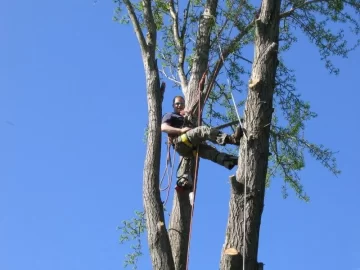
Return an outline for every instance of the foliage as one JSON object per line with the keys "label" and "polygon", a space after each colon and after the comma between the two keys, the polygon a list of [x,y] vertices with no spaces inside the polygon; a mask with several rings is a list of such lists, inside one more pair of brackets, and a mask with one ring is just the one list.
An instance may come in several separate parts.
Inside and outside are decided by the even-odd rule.
{"label": "foliage", "polygon": [[145,213],[142,211],[135,211],[135,217],[129,220],[123,221],[121,226],[117,227],[121,232],[120,239],[120,243],[123,244],[127,242],[133,243],[131,246],[132,252],[126,254],[124,263],[124,267],[131,266],[134,270],[138,269],[137,264],[139,258],[142,254],[141,249],[142,251],[142,246],[141,237],[145,230],[146,226]]}
{"label": "foliage", "polygon": [[[303,100],[295,86],[296,82],[294,71],[287,67],[283,56],[303,35],[317,47],[321,59],[331,74],[338,74],[339,70],[333,63],[334,57],[345,57],[360,44],[359,37],[353,45],[347,43],[347,35],[360,36],[360,29],[360,4],[359,0],[282,0],[279,42],[279,61],[276,76],[275,93],[273,102],[274,112],[271,127],[269,166],[267,176],[267,186],[273,177],[280,176],[283,180],[283,196],[287,197],[287,187],[290,186],[301,200],[310,200],[301,183],[300,172],[305,166],[305,153],[309,153],[335,176],[339,173],[333,151],[320,144],[309,141],[305,136],[306,122],[316,117],[316,113],[312,111],[309,102]],[[207,101],[203,116],[204,123],[213,126],[238,119],[231,100],[231,92],[238,98],[236,106],[240,109],[244,109],[249,74],[251,74],[254,36],[254,22],[260,8],[247,1],[224,0],[219,5],[213,21],[208,67],[208,76],[207,85],[214,77],[215,83]],[[192,74],[195,53],[197,49],[195,37],[197,36],[199,23],[205,4],[205,0],[174,1],[156,0],[151,2],[151,6],[157,30],[157,54],[159,62],[159,70],[164,77],[173,82],[174,87],[182,88]],[[144,229],[137,220],[143,221],[143,215],[123,224],[122,228],[126,228],[124,241],[131,239]],[[141,31],[147,31],[142,1],[130,1],[132,8],[138,20]],[[114,19],[121,23],[129,23],[129,16],[123,9],[124,0],[114,0],[116,7]],[[140,252],[136,246],[127,264],[135,264]],[[216,73],[219,62],[221,71]]]}

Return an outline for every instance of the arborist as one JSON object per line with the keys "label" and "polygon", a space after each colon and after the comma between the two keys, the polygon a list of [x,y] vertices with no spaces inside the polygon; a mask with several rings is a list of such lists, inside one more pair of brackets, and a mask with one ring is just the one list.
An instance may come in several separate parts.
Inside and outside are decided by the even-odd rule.
{"label": "arborist", "polygon": [[238,157],[221,152],[209,145],[204,141],[208,140],[219,145],[224,145],[229,144],[236,145],[240,145],[240,140],[243,134],[242,130],[240,126],[237,127],[235,133],[231,135],[229,135],[217,129],[206,126],[202,126],[191,128],[185,125],[185,99],[181,96],[176,96],[173,100],[173,105],[174,111],[170,113],[166,113],[162,118],[161,131],[167,133],[169,138],[169,143],[171,143],[178,154],[183,157],[191,157],[193,155],[199,145],[199,150],[198,154],[200,158],[208,159],[230,170],[238,163]]}

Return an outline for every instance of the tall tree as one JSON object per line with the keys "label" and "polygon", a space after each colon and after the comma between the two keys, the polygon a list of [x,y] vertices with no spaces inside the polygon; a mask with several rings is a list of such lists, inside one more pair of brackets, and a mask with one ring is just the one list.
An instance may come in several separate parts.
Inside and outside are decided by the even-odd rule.
{"label": "tall tree", "polygon": [[[143,193],[148,241],[153,269],[186,269],[191,217],[191,207],[187,193],[175,193],[169,225],[167,230],[159,188],[159,178],[161,139],[160,131],[162,96],[160,89],[160,73],[181,89],[185,97],[187,109],[192,111],[195,121],[198,110],[206,105],[205,123],[212,123],[215,119],[226,122],[235,119],[236,115],[230,105],[231,96],[226,81],[231,85],[231,91],[243,93],[245,97],[237,106],[244,106],[244,119],[243,124],[245,135],[240,147],[239,165],[236,176],[231,177],[232,190],[229,203],[229,215],[224,246],[221,256],[220,269],[243,269],[244,263],[247,270],[261,269],[257,259],[260,226],[266,186],[272,176],[279,174],[284,178],[284,187],[290,185],[301,199],[308,199],[302,187],[298,173],[304,166],[304,154],[306,150],[334,174],[339,174],[332,151],[322,146],[312,143],[302,136],[306,121],[316,116],[310,109],[309,104],[301,99],[294,86],[295,78],[293,73],[281,59],[281,53],[290,49],[301,31],[318,47],[321,58],[331,73],[339,73],[331,61],[332,56],[346,57],[348,53],[359,45],[359,40],[354,44],[347,44],[346,35],[360,36],[360,0],[262,0],[259,7],[247,1],[190,0],[186,1],[144,0],[140,1],[114,0],[117,4],[116,19],[122,22],[131,22],[139,42],[145,71],[149,121],[148,125],[147,148],[144,168]],[[253,59],[244,54],[244,47],[253,46],[254,52]],[[194,173],[194,159],[184,166],[191,167]],[[347,28],[334,27],[337,23]]]}

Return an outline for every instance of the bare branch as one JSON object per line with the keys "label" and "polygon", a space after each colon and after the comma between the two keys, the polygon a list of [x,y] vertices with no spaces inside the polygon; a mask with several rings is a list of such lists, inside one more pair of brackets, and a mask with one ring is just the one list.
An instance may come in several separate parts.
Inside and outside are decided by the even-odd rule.
{"label": "bare branch", "polygon": [[191,0],[189,0],[186,8],[184,11],[184,20],[182,28],[180,34],[181,39],[184,39],[187,27],[187,23],[188,17],[190,6]]}
{"label": "bare branch", "polygon": [[[178,28],[179,28],[178,19],[178,14],[175,10],[175,7],[174,0],[170,0],[169,2],[170,10],[170,14],[172,18],[173,22],[172,26],[173,34],[177,51],[178,51],[178,60],[177,69],[178,73],[181,83],[182,89],[186,89],[187,85],[187,81],[184,69],[185,52],[186,50],[183,39],[183,34],[180,38]],[[188,11],[190,1],[188,3],[187,9]]]}
{"label": "bare branch", "polygon": [[306,7],[306,6],[314,3],[323,2],[328,2],[325,0],[310,0],[308,1],[307,1],[297,6],[292,7],[291,9],[281,14],[280,15],[280,19],[285,18],[290,16],[298,9]]}
{"label": "bare branch", "polygon": [[131,0],[124,0],[124,3],[128,11],[130,19],[133,25],[135,32],[136,35],[140,45],[141,50],[143,54],[147,51],[148,48],[142,31],[139,21],[136,15],[133,7],[130,1]]}
{"label": "bare branch", "polygon": [[176,84],[176,85],[181,86],[181,82],[177,80],[172,76],[170,76],[166,73],[164,69],[160,69],[162,70],[159,70],[165,77]]}
{"label": "bare branch", "polygon": [[250,60],[244,57],[240,56],[238,57],[243,60],[244,60],[244,61],[249,63],[250,64],[254,63]]}
{"label": "bare branch", "polygon": [[151,49],[152,55],[153,56],[155,57],[156,42],[156,37],[157,31],[155,22],[151,6],[151,0],[143,0],[144,8],[144,12],[143,10],[145,23],[146,24],[148,32],[147,35],[147,43]]}
{"label": "bare branch", "polygon": [[178,50],[182,49],[181,48],[181,42],[178,30],[178,14],[175,10],[174,2],[175,1],[171,0],[169,2],[169,8],[170,14],[172,18],[173,22],[172,26],[174,38],[175,40],[175,44]]}
{"label": "bare branch", "polygon": [[[213,26],[216,21],[216,17],[218,4],[218,0],[207,0],[204,9],[203,13],[200,18],[200,21],[196,40],[195,51],[193,56],[193,62],[189,84],[188,88],[185,93],[185,99],[195,102],[199,99],[194,96],[199,94],[197,91],[193,91],[193,89],[198,89],[203,76],[207,73],[208,68],[209,56],[211,42],[210,40],[211,30]],[[190,107],[193,114],[197,113],[193,109],[197,106],[194,102],[193,104],[189,104],[189,109]],[[201,104],[204,104],[205,99],[203,99]],[[201,110],[200,106],[197,110]]]}

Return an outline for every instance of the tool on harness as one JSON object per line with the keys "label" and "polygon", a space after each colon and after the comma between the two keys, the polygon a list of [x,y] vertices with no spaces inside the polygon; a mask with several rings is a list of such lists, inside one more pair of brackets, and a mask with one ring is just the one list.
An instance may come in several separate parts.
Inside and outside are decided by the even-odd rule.
{"label": "tool on harness", "polygon": [[[193,189],[193,184],[192,179],[189,173],[189,168],[185,168],[182,173],[183,174],[179,175],[179,170],[181,166],[181,164],[185,158],[186,157],[183,157],[180,162],[178,166],[177,173],[177,177],[176,188],[174,188],[178,191],[183,191],[187,190],[188,191],[192,191]],[[180,142],[184,144],[189,148],[191,149],[194,156],[196,157],[196,149],[192,143],[190,141],[185,133],[179,136],[180,140],[177,141]]]}
{"label": "tool on harness", "polygon": [[181,142],[182,142],[186,145],[191,148],[193,148],[193,146],[191,142],[189,140],[186,134],[185,133],[180,136],[181,138]]}
{"label": "tool on harness", "polygon": [[181,142],[182,142],[187,146],[193,150],[193,155],[196,156],[196,149],[190,141],[185,133],[180,136],[181,140]]}

